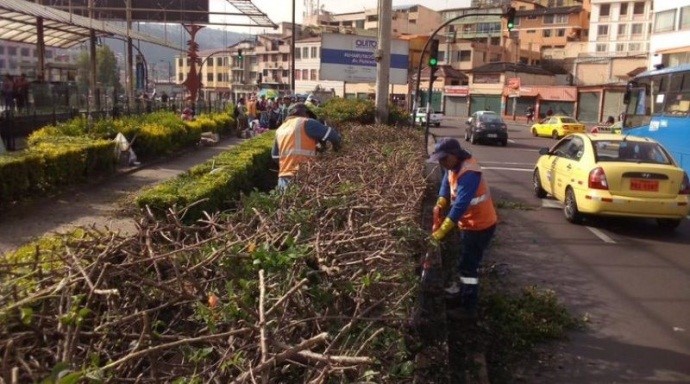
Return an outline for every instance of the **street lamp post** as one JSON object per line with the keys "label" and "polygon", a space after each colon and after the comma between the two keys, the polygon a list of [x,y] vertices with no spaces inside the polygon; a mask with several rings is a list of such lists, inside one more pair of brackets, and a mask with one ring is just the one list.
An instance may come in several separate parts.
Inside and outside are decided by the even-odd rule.
{"label": "street lamp post", "polygon": [[[486,13],[488,12],[481,13],[465,14],[449,19],[438,27],[430,36],[427,40],[422,50],[418,63],[416,83],[413,106],[414,106],[412,118],[412,127],[414,128],[416,120],[416,113],[420,89],[421,79],[421,70],[425,52],[427,51],[431,42],[439,31],[452,22],[469,16],[498,16],[502,17],[506,14]],[[425,144],[428,149],[429,137],[429,124],[426,124],[425,135]],[[429,97],[431,97],[431,89],[429,89]]]}

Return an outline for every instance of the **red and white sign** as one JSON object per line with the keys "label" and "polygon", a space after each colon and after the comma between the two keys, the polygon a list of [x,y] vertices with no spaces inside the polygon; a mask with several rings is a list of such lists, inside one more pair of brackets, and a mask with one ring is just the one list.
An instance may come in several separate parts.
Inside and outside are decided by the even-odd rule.
{"label": "red and white sign", "polygon": [[469,87],[467,86],[459,86],[455,85],[457,86],[445,86],[444,88],[444,92],[445,96],[468,96],[469,92]]}

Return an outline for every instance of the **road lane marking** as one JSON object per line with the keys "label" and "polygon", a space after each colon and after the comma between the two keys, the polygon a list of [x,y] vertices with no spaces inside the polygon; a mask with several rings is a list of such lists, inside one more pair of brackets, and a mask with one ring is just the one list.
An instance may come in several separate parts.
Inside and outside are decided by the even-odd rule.
{"label": "road lane marking", "polygon": [[542,199],[542,207],[545,208],[549,208],[560,209],[563,207],[561,203],[560,202],[556,200],[546,199]]}
{"label": "road lane marking", "polygon": [[606,243],[613,244],[617,243],[613,240],[613,239],[598,229],[593,227],[585,226],[586,228],[596,236]]}
{"label": "road lane marking", "polygon": [[529,172],[533,172],[533,169],[514,168],[506,167],[481,167],[482,169],[487,170],[503,170],[514,171]]}

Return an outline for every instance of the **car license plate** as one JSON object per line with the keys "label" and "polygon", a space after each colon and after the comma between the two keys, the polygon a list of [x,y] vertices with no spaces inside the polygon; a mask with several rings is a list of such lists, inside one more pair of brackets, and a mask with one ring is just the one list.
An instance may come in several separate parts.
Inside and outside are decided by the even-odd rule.
{"label": "car license plate", "polygon": [[656,192],[659,188],[659,184],[658,180],[631,179],[630,184],[630,189],[637,191],[652,191]]}
{"label": "car license plate", "polygon": [[487,137],[490,138],[497,138],[497,134],[487,134]]}

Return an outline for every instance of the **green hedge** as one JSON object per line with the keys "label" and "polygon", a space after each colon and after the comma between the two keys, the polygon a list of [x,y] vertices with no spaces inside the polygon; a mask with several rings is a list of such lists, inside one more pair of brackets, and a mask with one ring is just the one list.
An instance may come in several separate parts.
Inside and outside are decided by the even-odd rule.
{"label": "green hedge", "polygon": [[82,137],[55,136],[51,138],[45,137],[25,151],[21,153],[0,156],[0,204],[38,195],[61,186],[83,183],[92,177],[112,174],[115,170],[116,160],[114,142],[107,140],[94,140]]}
{"label": "green hedge", "polygon": [[276,185],[277,173],[273,164],[270,154],[275,134],[271,131],[247,141],[193,168],[173,179],[142,191],[136,198],[137,205],[142,208],[148,206],[155,214],[164,215],[168,208],[174,207],[181,208],[196,203],[186,214],[185,219],[191,221],[202,217],[204,211],[212,212],[230,207],[233,201],[237,199],[241,193],[250,191],[256,188],[266,190]]}
{"label": "green hedge", "polygon": [[[346,123],[356,123],[364,125],[373,124],[376,117],[376,110],[374,102],[370,100],[356,99],[333,98],[322,106],[314,109],[316,114],[330,125],[337,126]],[[389,109],[388,124],[395,125],[407,122],[409,114],[404,109],[392,104],[388,104]]]}

